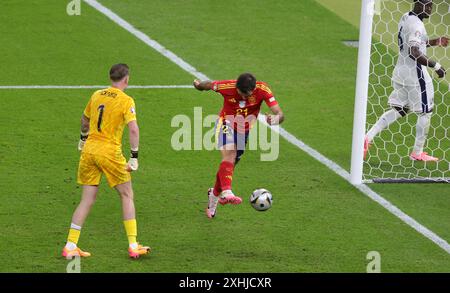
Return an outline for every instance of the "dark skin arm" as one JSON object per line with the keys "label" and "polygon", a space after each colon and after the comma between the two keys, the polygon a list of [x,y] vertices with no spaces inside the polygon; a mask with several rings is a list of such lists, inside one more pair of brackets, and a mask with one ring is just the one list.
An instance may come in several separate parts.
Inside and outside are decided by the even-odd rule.
{"label": "dark skin arm", "polygon": [[429,40],[427,45],[428,47],[432,46],[436,46],[447,47],[450,39],[446,37],[441,37],[436,39],[430,40]]}
{"label": "dark skin arm", "polygon": [[[410,50],[410,58],[414,60],[421,65],[429,67],[434,68],[436,64],[437,63],[420,52],[420,49],[417,47],[411,47]],[[439,78],[443,78],[445,76],[446,72],[444,68],[439,69],[435,72],[438,74]]]}

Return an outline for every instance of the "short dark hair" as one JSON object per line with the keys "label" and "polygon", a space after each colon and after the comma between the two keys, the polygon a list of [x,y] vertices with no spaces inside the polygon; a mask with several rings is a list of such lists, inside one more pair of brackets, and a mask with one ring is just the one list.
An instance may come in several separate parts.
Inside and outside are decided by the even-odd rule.
{"label": "short dark hair", "polygon": [[120,63],[112,66],[109,72],[110,78],[113,82],[117,82],[121,80],[128,75],[129,75],[129,68],[127,64],[124,64]]}
{"label": "short dark hair", "polygon": [[237,80],[236,87],[243,93],[247,93],[254,90],[256,86],[256,79],[254,75],[250,73],[244,73],[240,75]]}

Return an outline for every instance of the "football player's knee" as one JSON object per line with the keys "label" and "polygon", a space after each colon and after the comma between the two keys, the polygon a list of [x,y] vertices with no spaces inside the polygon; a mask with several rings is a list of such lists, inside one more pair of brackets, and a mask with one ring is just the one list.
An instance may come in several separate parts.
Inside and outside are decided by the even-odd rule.
{"label": "football player's knee", "polygon": [[394,107],[394,108],[402,117],[406,116],[409,110],[408,108],[404,107]]}
{"label": "football player's knee", "polygon": [[133,196],[133,191],[131,190],[123,190],[125,191],[121,191],[120,194],[122,198],[132,200],[134,195]]}
{"label": "football player's knee", "polygon": [[235,159],[239,159],[236,151],[234,151],[232,155],[230,157],[230,161],[234,162],[235,161],[237,160]]}
{"label": "football player's knee", "polygon": [[228,150],[224,153],[223,158],[223,160],[230,161],[230,162],[234,162],[236,159],[237,155],[237,151],[235,150]]}

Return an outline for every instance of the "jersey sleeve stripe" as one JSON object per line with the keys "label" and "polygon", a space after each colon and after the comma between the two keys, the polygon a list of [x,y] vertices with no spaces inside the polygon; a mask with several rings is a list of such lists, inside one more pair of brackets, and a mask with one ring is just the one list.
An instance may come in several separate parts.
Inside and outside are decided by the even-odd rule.
{"label": "jersey sleeve stripe", "polygon": [[229,89],[233,89],[236,87],[221,87],[217,89],[220,90],[225,90]]}
{"label": "jersey sleeve stripe", "polygon": [[262,85],[257,85],[257,87],[266,92],[270,94],[272,94],[272,92],[267,86],[260,84]]}
{"label": "jersey sleeve stripe", "polygon": [[236,83],[227,83],[225,84],[219,84],[218,89],[223,89],[234,88],[236,85]]}
{"label": "jersey sleeve stripe", "polygon": [[225,89],[229,89],[237,87],[235,86],[219,86],[218,88],[221,90]]}

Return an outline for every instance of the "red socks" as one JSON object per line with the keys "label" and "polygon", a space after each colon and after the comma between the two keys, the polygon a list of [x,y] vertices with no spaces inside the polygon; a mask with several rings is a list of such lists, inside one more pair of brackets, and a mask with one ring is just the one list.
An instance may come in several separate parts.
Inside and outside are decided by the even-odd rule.
{"label": "red socks", "polygon": [[220,180],[222,192],[224,190],[231,190],[233,172],[234,170],[234,163],[233,163],[226,161],[222,161],[220,165],[218,173]]}
{"label": "red socks", "polygon": [[214,191],[213,191],[215,196],[219,196],[222,191],[225,190],[231,190],[233,171],[234,173],[234,163],[226,161],[222,161],[220,165],[219,170],[216,176],[216,182],[214,187]]}
{"label": "red socks", "polygon": [[219,173],[216,174],[216,179],[213,191],[214,196],[218,197],[222,191],[221,186],[219,175]]}

